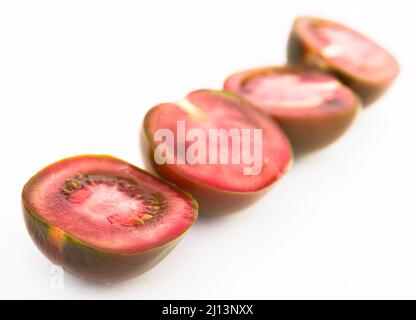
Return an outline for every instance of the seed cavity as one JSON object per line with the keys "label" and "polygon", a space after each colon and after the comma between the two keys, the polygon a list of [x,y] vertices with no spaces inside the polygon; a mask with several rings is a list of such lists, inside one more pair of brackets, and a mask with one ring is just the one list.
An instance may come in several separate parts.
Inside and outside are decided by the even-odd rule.
{"label": "seed cavity", "polygon": [[61,194],[69,201],[78,204],[82,194],[87,192],[80,192],[78,196],[77,192],[86,188],[90,188],[95,185],[100,185],[104,184],[111,187],[117,188],[118,191],[123,193],[134,199],[140,203],[139,208],[140,208],[137,212],[125,213],[117,213],[108,215],[106,218],[109,223],[119,225],[126,227],[140,227],[146,223],[154,220],[162,214],[165,210],[168,202],[161,192],[147,192],[140,188],[134,180],[123,177],[108,176],[100,174],[91,174],[85,175],[79,174],[70,179],[66,180],[61,187]]}

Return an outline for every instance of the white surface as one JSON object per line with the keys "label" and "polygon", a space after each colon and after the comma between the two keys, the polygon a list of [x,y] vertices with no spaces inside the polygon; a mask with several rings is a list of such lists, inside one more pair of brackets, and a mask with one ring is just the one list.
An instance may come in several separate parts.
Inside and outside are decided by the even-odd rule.
{"label": "white surface", "polygon": [[[412,1],[210,1],[0,1],[0,127],[1,151],[0,298],[349,298],[416,298],[416,207],[415,202],[416,156],[414,139],[416,135],[416,47],[410,33],[416,28]],[[365,33],[393,52],[399,59],[402,69],[400,77],[385,97],[361,114],[349,132],[333,146],[299,160],[288,174],[263,199],[239,214],[219,219],[200,219],[172,254],[158,266],[140,278],[113,286],[98,286],[65,275],[64,289],[56,290],[51,286],[50,263],[34,246],[24,227],[20,205],[21,188],[28,178],[44,166],[63,157],[86,153],[109,153],[139,165],[138,133],[142,118],[148,108],[157,103],[181,98],[189,91],[203,87],[218,88],[229,73],[246,68],[284,63],[286,41],[293,17],[310,13],[344,22]]]}

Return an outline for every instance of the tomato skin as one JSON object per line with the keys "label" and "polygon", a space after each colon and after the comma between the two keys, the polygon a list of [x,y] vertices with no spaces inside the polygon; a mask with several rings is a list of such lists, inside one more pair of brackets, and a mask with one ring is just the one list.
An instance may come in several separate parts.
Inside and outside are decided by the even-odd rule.
{"label": "tomato skin", "polygon": [[66,271],[82,279],[86,279],[101,282],[117,282],[130,279],[141,275],[155,266],[169,254],[180,240],[180,237],[160,247],[140,253],[132,255],[128,255],[109,253],[103,252],[94,248],[82,244],[66,234],[62,234],[63,239],[57,244],[55,237],[51,236],[53,233],[54,227],[48,225],[25,207],[23,207],[23,213],[26,226],[32,239],[41,252],[55,264],[61,266]]}

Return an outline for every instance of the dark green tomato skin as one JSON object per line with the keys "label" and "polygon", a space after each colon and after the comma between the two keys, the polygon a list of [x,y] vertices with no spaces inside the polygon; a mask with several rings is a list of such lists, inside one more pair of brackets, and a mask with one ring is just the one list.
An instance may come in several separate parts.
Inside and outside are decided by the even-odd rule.
{"label": "dark green tomato skin", "polygon": [[333,74],[346,85],[356,92],[363,102],[363,106],[368,106],[380,98],[387,90],[396,78],[394,77],[377,81],[368,81],[365,79],[355,77],[342,70],[330,65],[325,58],[313,49],[308,47],[298,34],[294,27],[291,32],[288,42],[287,49],[287,58],[290,65],[317,69],[321,71]]}
{"label": "dark green tomato skin", "polygon": [[23,204],[23,213],[26,226],[33,241],[44,255],[57,265],[62,266],[64,270],[80,278],[85,279],[102,282],[117,282],[133,278],[147,271],[153,267],[166,257],[173,249],[180,239],[180,237],[157,248],[134,254],[117,254],[108,252],[104,252],[81,243],[67,234],[60,232],[60,240],[57,242],[55,237],[51,236],[56,229],[40,219],[37,215],[29,210]]}
{"label": "dark green tomato skin", "polygon": [[342,112],[327,114],[323,114],[319,117],[310,118],[292,117],[281,117],[276,120],[287,135],[293,146],[294,152],[297,156],[319,150],[333,143],[344,134],[354,121],[358,110],[361,105],[358,102],[355,107],[346,109]]}

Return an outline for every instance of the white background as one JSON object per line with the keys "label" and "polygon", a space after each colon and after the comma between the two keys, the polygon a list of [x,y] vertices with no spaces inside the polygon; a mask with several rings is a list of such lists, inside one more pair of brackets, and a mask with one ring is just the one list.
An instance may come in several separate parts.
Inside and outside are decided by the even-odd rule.
{"label": "white background", "polygon": [[[416,127],[416,46],[412,37],[416,26],[412,1],[214,1],[0,1],[0,129],[1,149],[0,298],[207,298],[416,298],[416,207],[415,203],[416,157],[415,147]],[[288,174],[258,203],[235,215],[214,219],[201,218],[170,256],[150,272],[134,280],[110,286],[92,284],[65,274],[63,290],[56,290],[51,286],[50,263],[34,246],[24,227],[20,203],[21,189],[28,178],[44,166],[63,157],[86,153],[109,153],[138,165],[142,164],[138,146],[138,134],[142,118],[148,108],[160,102],[176,100],[197,88],[219,88],[228,73],[247,68],[284,63],[287,36],[294,17],[306,14],[317,15],[346,23],[370,36],[396,55],[402,67],[401,75],[384,98],[360,114],[350,131],[335,144],[321,151],[298,160]]]}

